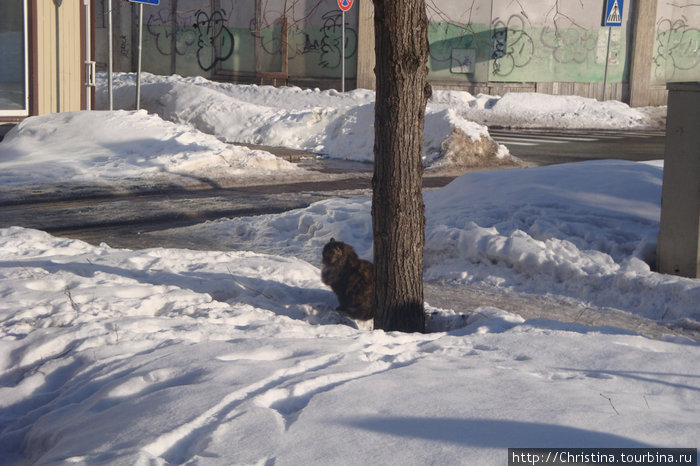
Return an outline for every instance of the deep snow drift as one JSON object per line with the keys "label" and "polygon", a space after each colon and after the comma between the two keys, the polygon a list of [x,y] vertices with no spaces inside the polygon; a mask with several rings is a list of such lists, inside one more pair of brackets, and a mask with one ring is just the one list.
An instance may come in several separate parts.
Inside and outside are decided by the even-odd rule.
{"label": "deep snow drift", "polygon": [[[77,112],[28,118],[7,134],[0,148],[0,180],[4,190],[35,184],[108,184],[112,187],[170,183],[180,186],[195,186],[204,182],[248,183],[317,176],[262,150],[253,150],[229,143],[279,146],[310,151],[332,158],[364,162],[371,161],[374,141],[373,120],[374,92],[360,89],[343,94],[336,91],[303,90],[295,87],[248,86],[214,82],[201,78],[164,77],[143,73],[142,106],[150,112],[129,110],[135,107],[135,74],[117,74],[115,78],[115,107],[122,110],[111,112]],[[427,107],[424,142],[424,163],[428,169],[515,166],[521,162],[509,155],[507,148],[490,139],[485,123],[509,126],[528,126],[608,128],[656,128],[663,121],[653,117],[660,109],[634,109],[620,102],[602,102],[578,97],[523,94],[507,94],[502,97],[481,95],[474,97],[465,92],[436,90]],[[102,74],[98,84],[98,102],[101,109],[106,107],[106,75]]]}

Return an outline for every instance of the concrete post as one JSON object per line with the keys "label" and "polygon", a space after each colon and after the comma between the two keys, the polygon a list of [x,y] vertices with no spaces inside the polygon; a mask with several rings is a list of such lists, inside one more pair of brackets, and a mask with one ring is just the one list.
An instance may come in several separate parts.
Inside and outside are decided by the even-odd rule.
{"label": "concrete post", "polygon": [[657,6],[657,0],[639,0],[635,2],[631,2],[632,28],[631,60],[629,80],[630,88],[630,107],[650,106],[651,97],[650,90],[652,58],[654,47],[654,40],[656,28]]}
{"label": "concrete post", "polygon": [[695,278],[700,278],[700,131],[700,81],[691,83],[667,83],[669,94],[662,196],[661,219],[657,250],[657,263],[659,272]]}
{"label": "concrete post", "polygon": [[374,8],[372,0],[358,0],[359,5],[358,18],[358,41],[357,64],[357,88],[375,89],[375,75],[374,71],[375,63],[375,56],[374,17]]}

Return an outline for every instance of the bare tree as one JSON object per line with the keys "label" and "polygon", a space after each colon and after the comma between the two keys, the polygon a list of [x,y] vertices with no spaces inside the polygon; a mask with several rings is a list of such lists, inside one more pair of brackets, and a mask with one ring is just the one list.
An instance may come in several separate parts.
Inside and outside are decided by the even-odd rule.
{"label": "bare tree", "polygon": [[423,301],[423,252],[425,240],[425,222],[422,192],[422,149],[425,109],[431,90],[427,81],[428,39],[428,23],[425,0],[374,0],[375,12],[376,87],[374,163],[372,215],[373,223],[375,274],[375,328],[391,331],[422,332],[425,328]]}

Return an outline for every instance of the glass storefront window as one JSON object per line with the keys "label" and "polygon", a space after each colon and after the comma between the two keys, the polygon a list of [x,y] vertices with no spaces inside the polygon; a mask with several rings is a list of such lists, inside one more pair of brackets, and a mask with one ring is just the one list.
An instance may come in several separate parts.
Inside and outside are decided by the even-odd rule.
{"label": "glass storefront window", "polygon": [[0,116],[23,116],[28,114],[27,60],[26,11],[26,0],[0,0]]}

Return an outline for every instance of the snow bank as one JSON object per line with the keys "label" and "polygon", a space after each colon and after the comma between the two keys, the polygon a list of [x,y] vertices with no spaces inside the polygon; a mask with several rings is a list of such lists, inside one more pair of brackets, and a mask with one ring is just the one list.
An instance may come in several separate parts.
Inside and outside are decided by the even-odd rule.
{"label": "snow bank", "polygon": [[229,145],[212,136],[188,127],[165,121],[144,111],[71,112],[27,118],[7,134],[0,145],[0,181],[4,184],[14,184],[100,182],[117,182],[122,179],[167,179],[185,185],[199,178],[216,178],[260,176],[283,172],[289,175],[301,171],[298,167],[267,152]]}
{"label": "snow bank", "polygon": [[631,108],[627,104],[612,100],[603,102],[593,99],[576,96],[552,95],[537,93],[506,93],[502,97],[480,94],[475,97],[463,91],[435,91],[430,103],[437,107],[452,108],[462,117],[484,125],[520,128],[617,129],[642,129],[661,128],[665,127],[664,107]]}
{"label": "snow bank", "polygon": [[[226,142],[280,146],[311,151],[331,157],[367,162],[373,159],[374,91],[356,90],[344,94],[336,91],[303,90],[295,87],[246,86],[212,82],[203,78],[162,77],[144,73],[141,104],[153,114],[132,111],[63,113],[27,118],[0,143],[0,180],[5,186],[44,183],[96,183],[121,179],[142,180],[168,180],[181,185],[216,179],[285,176],[302,172],[293,165],[266,152],[249,150]],[[548,96],[540,94],[508,94],[502,97],[482,96],[473,97],[466,92],[436,91],[426,110],[424,142],[424,163],[429,168],[467,168],[518,164],[505,147],[490,139],[485,123],[512,126],[635,128],[652,125],[650,117],[641,110],[633,109],[619,102],[603,102],[568,96]],[[117,74],[115,78],[115,99],[117,107],[134,108],[134,74]],[[103,73],[98,81],[98,101],[106,101],[106,80]]]}
{"label": "snow bank", "polygon": [[[700,435],[700,389],[695,369],[700,363],[698,343],[654,341],[615,328],[594,328],[539,319],[527,321],[497,309],[483,308],[463,318],[454,330],[423,335],[358,331],[334,311],[334,295],[320,283],[320,270],[302,260],[243,252],[216,252],[158,249],[128,251],[57,238],[31,229],[0,229],[0,454],[7,465],[35,463],[128,464],[204,463],[249,464],[505,464],[509,447],[693,447]],[[440,318],[433,320],[433,330],[440,330]]]}
{"label": "snow bank", "polygon": [[[466,174],[439,190],[425,193],[427,223],[425,257],[425,277],[429,280],[447,280],[455,284],[471,284],[539,294],[555,293],[601,307],[616,308],[656,320],[695,326],[700,322],[700,281],[654,273],[649,265],[654,263],[659,222],[662,175],[662,164],[605,160],[535,168],[493,171]],[[166,233],[190,238],[197,237],[213,247],[254,250],[297,257],[318,265],[320,248],[332,237],[352,244],[362,258],[372,259],[370,199],[322,201],[307,208],[276,215],[216,221]]]}
{"label": "snow bank", "polygon": [[[142,107],[168,120],[189,125],[228,142],[286,147],[314,152],[330,157],[366,162],[373,160],[374,130],[374,92],[360,89],[343,94],[336,91],[305,90],[295,87],[275,87],[211,82],[201,77],[187,78],[176,76],[163,77],[144,73],[142,88]],[[476,144],[483,140],[491,141],[488,154],[509,159],[508,149],[493,142],[486,127],[468,120],[459,113],[443,107],[434,108],[429,104],[426,111],[425,132],[423,148],[426,166],[430,167],[444,151],[443,143],[457,129]],[[116,74],[114,94],[116,105],[121,108],[131,108],[134,104],[134,74]],[[104,80],[100,80],[100,96],[106,92]],[[463,146],[462,151],[469,152],[471,147]]]}

